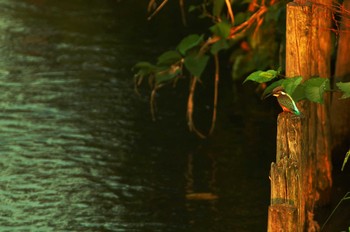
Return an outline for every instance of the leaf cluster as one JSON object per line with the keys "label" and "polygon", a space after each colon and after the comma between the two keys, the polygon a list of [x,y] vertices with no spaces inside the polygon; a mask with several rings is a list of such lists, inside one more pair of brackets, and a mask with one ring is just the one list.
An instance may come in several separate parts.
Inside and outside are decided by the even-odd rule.
{"label": "leaf cluster", "polygon": [[[197,133],[201,137],[205,137],[195,127],[192,119],[194,100],[194,93],[197,85],[210,60],[214,60],[214,89],[212,121],[209,134],[213,131],[216,118],[216,111],[218,95],[218,88],[220,64],[219,53],[224,51],[232,67],[231,77],[235,80],[241,79],[248,73],[250,73],[257,69],[275,68],[274,64],[278,63],[283,64],[283,54],[284,32],[285,30],[284,21],[285,0],[276,1],[272,0],[245,0],[241,1],[225,0],[201,0],[199,4],[189,6],[188,11],[192,13],[199,12],[199,18],[203,18],[210,19],[212,23],[205,34],[192,34],[182,39],[178,45],[173,49],[165,52],[158,57],[156,63],[152,63],[143,61],[138,63],[134,66],[136,86],[140,85],[147,78],[152,90],[150,104],[153,118],[154,120],[155,93],[158,89],[166,84],[175,83],[181,77],[190,76],[190,87],[187,106],[187,118],[189,129]],[[268,81],[278,74],[273,71],[260,72],[260,76],[264,78]],[[167,1],[164,0],[154,11],[150,18],[157,14]],[[179,0],[182,11],[183,20],[185,23],[184,17],[183,0]],[[150,0],[150,5],[154,5],[156,1]],[[287,85],[287,81],[283,84]]]}
{"label": "leaf cluster", "polygon": [[[154,86],[160,85],[174,80],[184,75],[184,68],[190,75],[200,78],[208,63],[211,56],[214,56],[223,50],[227,51],[232,50],[229,60],[232,64],[232,79],[238,79],[243,78],[246,74],[251,72],[255,69],[264,69],[268,67],[273,67],[278,60],[279,43],[275,41],[282,37],[278,31],[284,31],[284,25],[279,25],[282,20],[285,5],[282,1],[269,5],[268,4],[259,6],[257,1],[246,0],[242,1],[212,0],[203,0],[199,5],[191,5],[187,8],[189,12],[198,12],[200,18],[208,18],[212,20],[212,24],[206,34],[192,34],[186,37],[177,45],[176,49],[165,52],[158,57],[156,64],[142,61],[133,66],[136,73],[137,83],[141,83],[144,77],[149,77],[150,83]],[[235,14],[232,13],[234,8]]]}
{"label": "leaf cluster", "polygon": [[[321,103],[322,105],[324,97],[323,96],[326,91],[331,91],[329,79],[327,78],[314,77],[302,82],[303,78],[300,76],[289,78],[283,78],[280,74],[280,69],[278,70],[256,71],[252,73],[245,79],[243,83],[249,81],[253,81],[259,83],[270,83],[263,93],[263,97],[269,95],[277,86],[282,86],[286,93],[288,93],[293,99],[296,102],[306,99],[312,102]],[[341,91],[343,94],[341,98],[344,99],[350,97],[350,82],[348,83],[339,82],[335,85],[339,88],[335,91]]]}
{"label": "leaf cluster", "polygon": [[135,77],[140,80],[146,77],[150,77],[152,84],[156,86],[160,85],[173,80],[183,75],[184,67],[192,75],[198,78],[201,76],[209,60],[209,56],[201,53],[200,51],[200,47],[204,42],[204,35],[192,34],[183,39],[177,46],[175,50],[170,50],[165,52],[158,57],[156,65],[151,63],[142,61],[137,63],[133,68],[136,72]]}

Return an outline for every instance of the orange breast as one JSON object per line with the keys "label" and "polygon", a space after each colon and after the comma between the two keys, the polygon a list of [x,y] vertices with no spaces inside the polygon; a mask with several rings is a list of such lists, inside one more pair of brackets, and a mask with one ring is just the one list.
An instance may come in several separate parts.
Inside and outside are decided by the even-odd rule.
{"label": "orange breast", "polygon": [[283,110],[283,111],[287,112],[291,112],[292,114],[292,111],[284,106],[280,104],[280,105]]}

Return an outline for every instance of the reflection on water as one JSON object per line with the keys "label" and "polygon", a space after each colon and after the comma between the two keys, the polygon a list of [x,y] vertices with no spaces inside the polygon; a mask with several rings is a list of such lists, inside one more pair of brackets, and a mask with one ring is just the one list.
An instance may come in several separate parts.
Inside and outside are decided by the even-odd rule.
{"label": "reflection on water", "polygon": [[[268,198],[268,168],[274,144],[265,145],[266,141],[273,141],[274,136],[267,133],[273,122],[263,115],[258,119],[248,116],[245,121],[234,116],[223,119],[216,133],[210,140],[200,141],[187,132],[183,112],[177,109],[175,99],[170,105],[176,105],[171,109],[162,108],[159,122],[151,123],[146,99],[138,98],[133,91],[131,65],[137,61],[157,53],[152,47],[170,46],[162,37],[155,39],[150,31],[156,31],[159,25],[145,22],[142,13],[145,6],[133,7],[138,1],[99,0],[91,1],[0,0],[0,7],[0,170],[0,231],[265,231],[266,225]],[[239,106],[239,115],[260,106],[255,102],[256,107]]]}

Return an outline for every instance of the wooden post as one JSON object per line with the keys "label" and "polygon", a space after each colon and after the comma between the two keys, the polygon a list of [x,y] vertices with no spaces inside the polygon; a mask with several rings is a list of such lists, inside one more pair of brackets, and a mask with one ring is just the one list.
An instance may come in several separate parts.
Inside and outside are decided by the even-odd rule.
{"label": "wooden post", "polygon": [[271,202],[268,213],[268,231],[271,232],[279,231],[288,232],[303,232],[304,230],[306,217],[305,210],[306,194],[308,185],[306,184],[307,180],[307,176],[302,175],[307,174],[308,158],[306,155],[307,141],[308,136],[304,133],[305,127],[305,118],[295,116],[289,113],[282,113],[278,116],[276,163],[272,163],[270,172],[271,186]]}
{"label": "wooden post", "polygon": [[[286,45],[286,77],[302,76],[304,80],[309,78],[317,73],[315,55],[313,44],[319,39],[314,37],[315,35],[314,31],[312,6],[311,3],[297,4],[292,2],[287,5],[287,20],[286,24],[287,28]],[[313,211],[315,203],[317,199],[316,184],[317,175],[316,156],[317,134],[317,123],[315,120],[317,117],[316,105],[306,101],[297,105],[305,117],[301,140],[305,143],[303,154],[299,154],[300,159],[296,161],[299,169],[299,174],[300,178],[299,182],[301,194],[299,205],[300,231],[317,231],[318,225],[313,219]],[[291,127],[291,121],[285,127]]]}
{"label": "wooden post", "polygon": [[[331,185],[331,168],[330,163],[329,140],[328,113],[327,107],[305,101],[297,105],[304,116],[299,117],[286,113],[281,113],[278,118],[277,133],[277,151],[276,164],[272,163],[270,172],[271,184],[271,204],[269,208],[268,227],[268,232],[281,231],[289,232],[318,231],[319,227],[312,217],[315,204],[319,197],[317,190],[320,186],[329,189]],[[329,37],[320,31],[322,26],[326,25],[320,18],[322,14],[322,10],[316,8],[308,1],[299,0],[287,4],[286,68],[286,77],[302,76],[304,80],[308,79],[313,76],[321,76],[326,77],[329,70],[329,49],[326,45]],[[326,171],[318,171],[322,167],[318,166],[319,160]],[[322,180],[320,185],[318,181],[318,174]]]}
{"label": "wooden post", "polygon": [[277,231],[290,232],[319,231],[319,226],[313,219],[313,210],[316,197],[316,182],[312,180],[316,177],[316,157],[309,154],[309,135],[308,131],[309,123],[308,119],[304,117],[298,117],[289,113],[282,113],[278,115],[276,163],[272,163],[270,172],[271,188],[271,202],[268,213],[268,231],[273,232]]}

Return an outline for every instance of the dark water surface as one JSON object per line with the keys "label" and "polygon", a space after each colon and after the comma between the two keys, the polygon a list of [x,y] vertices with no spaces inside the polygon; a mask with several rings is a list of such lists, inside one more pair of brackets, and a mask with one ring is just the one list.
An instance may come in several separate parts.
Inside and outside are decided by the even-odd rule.
{"label": "dark water surface", "polygon": [[[268,178],[269,164],[274,152],[274,123],[270,113],[265,115],[259,99],[243,102],[244,93],[237,93],[221,114],[216,133],[209,139],[201,141],[187,131],[183,106],[177,101],[184,102],[186,95],[172,90],[159,97],[159,121],[152,122],[149,114],[147,93],[140,97],[134,94],[131,67],[138,60],[150,60],[179,39],[172,32],[177,18],[160,15],[157,22],[146,22],[145,8],[147,1],[85,0],[54,1],[48,0],[0,0],[0,231],[204,231],[266,231],[267,209],[269,198],[269,183]],[[179,12],[170,12],[179,17]]]}

